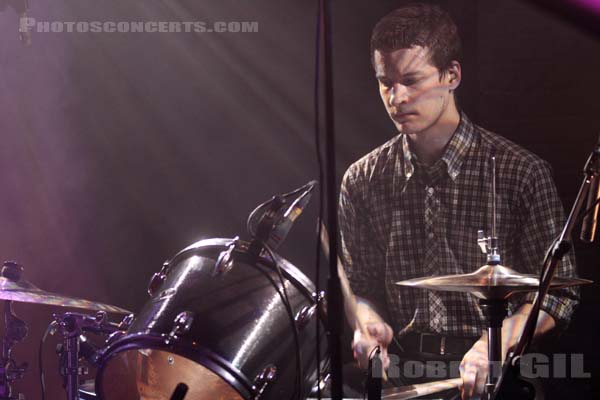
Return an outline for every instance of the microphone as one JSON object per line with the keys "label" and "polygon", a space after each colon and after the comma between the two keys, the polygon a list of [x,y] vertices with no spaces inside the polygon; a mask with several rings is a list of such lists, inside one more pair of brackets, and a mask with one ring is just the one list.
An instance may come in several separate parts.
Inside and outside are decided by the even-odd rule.
{"label": "microphone", "polygon": [[310,201],[312,191],[316,185],[317,181],[312,181],[297,190],[303,190],[294,200],[290,202],[288,207],[284,209],[284,211],[279,219],[275,221],[273,226],[274,228],[271,232],[267,241],[268,246],[274,249],[278,247],[286,238],[294,222],[300,215]]}
{"label": "microphone", "polygon": [[317,183],[316,181],[310,181],[305,185],[288,193],[275,196],[268,201],[261,204],[253,210],[248,219],[248,230],[251,236],[258,242],[262,242],[273,249],[277,248],[286,238],[294,222],[303,211],[308,203],[312,192]]}
{"label": "microphone", "polygon": [[[597,202],[600,198],[600,135],[596,147],[590,156],[587,163],[585,170],[588,175],[592,177],[591,180],[587,197],[586,211],[589,211],[583,219],[580,237],[581,241],[588,244],[594,241],[600,204]],[[593,207],[592,211],[589,210]]]}

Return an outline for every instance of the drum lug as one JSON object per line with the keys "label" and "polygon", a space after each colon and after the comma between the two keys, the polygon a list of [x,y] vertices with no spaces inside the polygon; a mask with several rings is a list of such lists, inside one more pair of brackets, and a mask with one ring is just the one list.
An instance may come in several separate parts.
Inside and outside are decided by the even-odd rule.
{"label": "drum lug", "polygon": [[134,319],[134,315],[135,314],[131,313],[126,316],[123,319],[119,324],[117,328],[118,330],[122,331],[126,331],[131,325]]}
{"label": "drum lug", "polygon": [[233,265],[233,261],[232,256],[233,252],[236,248],[239,242],[239,236],[237,236],[226,246],[228,246],[227,250],[222,251],[219,256],[216,262],[212,275],[215,276],[224,274],[228,272],[232,269]]}
{"label": "drum lug", "polygon": [[194,316],[192,312],[189,311],[185,311],[178,314],[174,320],[173,327],[171,331],[165,339],[165,344],[168,345],[173,341],[179,339],[181,335],[183,335],[190,331],[192,325],[194,320]]}
{"label": "drum lug", "polygon": [[320,291],[319,294],[313,292],[311,298],[312,296],[313,300],[317,302],[317,303],[322,302],[326,300],[325,293],[325,291]]}
{"label": "drum lug", "polygon": [[254,380],[254,385],[258,390],[254,400],[258,400],[261,396],[269,384],[277,379],[277,369],[275,365],[269,364],[262,371]]}
{"label": "drum lug", "polygon": [[163,265],[159,272],[153,274],[150,280],[147,290],[148,293],[151,297],[155,295],[158,288],[162,285],[166,278],[168,273],[169,262],[167,260]]}
{"label": "drum lug", "polygon": [[321,317],[325,317],[326,319],[327,313],[327,299],[324,291],[321,291],[317,297],[317,293],[312,293],[312,297],[319,307],[319,311],[321,312]]}
{"label": "drum lug", "polygon": [[314,314],[316,309],[316,305],[311,305],[313,306],[304,306],[298,313],[295,317],[295,321],[298,329],[303,329],[308,323]]}

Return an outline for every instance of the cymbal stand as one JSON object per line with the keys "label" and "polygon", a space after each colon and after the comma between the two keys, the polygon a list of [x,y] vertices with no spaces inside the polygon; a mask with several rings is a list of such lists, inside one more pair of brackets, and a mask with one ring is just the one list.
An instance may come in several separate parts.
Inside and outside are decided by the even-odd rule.
{"label": "cymbal stand", "polygon": [[79,366],[80,350],[80,335],[85,331],[89,331],[103,333],[110,333],[115,330],[107,320],[106,313],[100,310],[95,317],[83,314],[69,312],[62,314],[54,314],[54,322],[58,332],[63,336],[63,345],[58,347],[59,359],[59,371],[63,379],[63,383],[67,396],[67,400],[79,400],[79,376],[87,373],[87,368]]}
{"label": "cymbal stand", "polygon": [[11,355],[12,349],[15,345],[23,340],[27,335],[27,328],[26,323],[17,317],[12,310],[12,303],[10,300],[4,301],[4,310],[5,332],[2,342],[2,358],[0,361],[0,400],[20,400],[25,399],[24,395],[20,394],[13,395],[11,385],[12,381],[22,378],[28,367],[27,362],[17,366]]}
{"label": "cymbal stand", "polygon": [[[24,394],[20,394],[13,395],[11,385],[12,381],[22,378],[28,367],[27,362],[18,366],[11,356],[13,347],[27,336],[28,331],[26,323],[22,320],[18,318],[12,309],[12,301],[4,300],[4,314],[5,330],[2,342],[2,354],[0,362],[0,400],[21,400],[25,399]],[[23,269],[20,265],[9,260],[2,265],[1,275],[6,278],[15,281],[20,279]]]}
{"label": "cymbal stand", "polygon": [[506,377],[518,377],[520,359],[527,350],[533,339],[542,302],[548,291],[558,263],[571,248],[571,240],[572,232],[581,213],[585,208],[584,204],[590,194],[590,189],[594,180],[600,179],[600,136],[598,142],[588,158],[584,167],[584,178],[562,231],[547,253],[543,264],[539,287],[530,312],[514,351],[509,354],[504,362],[502,370],[496,386],[491,396],[491,400],[510,398],[504,394],[506,390]]}
{"label": "cymbal stand", "polygon": [[[480,307],[485,317],[486,321],[488,336],[488,374],[483,399],[488,399],[491,395],[495,386],[497,377],[494,372],[496,367],[502,360],[502,337],[501,330],[503,321],[507,314],[507,308],[508,304],[506,298],[498,297],[492,297],[479,300]],[[478,243],[483,253],[487,254],[487,265],[496,266],[501,264],[501,257],[499,251],[497,232],[496,226],[497,218],[497,213],[496,172],[496,158],[493,154],[491,158],[492,168],[492,233],[490,237],[485,237],[483,230],[478,231]]]}

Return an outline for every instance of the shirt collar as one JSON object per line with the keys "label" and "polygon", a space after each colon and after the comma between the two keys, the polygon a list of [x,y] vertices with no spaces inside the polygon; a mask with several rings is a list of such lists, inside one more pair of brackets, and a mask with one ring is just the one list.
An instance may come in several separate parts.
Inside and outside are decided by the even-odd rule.
{"label": "shirt collar", "polygon": [[461,119],[460,122],[456,130],[447,146],[442,158],[446,163],[449,176],[454,180],[459,175],[461,167],[474,141],[474,127],[472,123],[462,111],[460,115]]}
{"label": "shirt collar", "polygon": [[[468,118],[465,113],[460,112],[460,122],[446,147],[441,159],[446,165],[448,174],[454,182],[459,174],[462,165],[474,140],[474,127],[472,123]],[[401,134],[402,151],[404,156],[404,175],[407,181],[414,175],[415,169],[413,160],[414,156],[410,150],[407,135]]]}

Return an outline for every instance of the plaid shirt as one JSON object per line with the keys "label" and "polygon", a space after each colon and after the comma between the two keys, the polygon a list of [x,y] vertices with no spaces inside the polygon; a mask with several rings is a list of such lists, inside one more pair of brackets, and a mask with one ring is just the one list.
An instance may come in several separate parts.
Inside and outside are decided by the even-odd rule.
{"label": "plaid shirt", "polygon": [[[551,176],[550,164],[510,141],[472,124],[465,115],[461,113],[461,121],[440,160],[430,167],[421,166],[410,151],[406,135],[398,135],[351,165],[344,175],[340,196],[339,218],[344,262],[351,285],[356,294],[372,302],[397,332],[432,332],[458,336],[479,336],[484,328],[484,319],[476,298],[468,293],[432,291],[394,285],[397,281],[427,276],[471,273],[486,263],[486,258],[477,245],[477,230],[484,229],[487,235],[491,235],[491,155],[496,154],[497,186],[497,227],[502,264],[524,273],[539,274],[545,252],[562,227],[564,212]],[[558,327],[565,327],[578,301],[578,290],[564,289],[547,296],[541,307],[556,319]],[[557,268],[557,276],[572,277],[576,276],[572,251]],[[524,302],[533,300],[533,294],[511,296],[508,312],[513,313]],[[436,222],[427,226],[428,218]]]}

